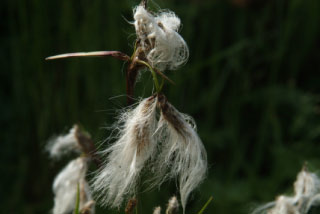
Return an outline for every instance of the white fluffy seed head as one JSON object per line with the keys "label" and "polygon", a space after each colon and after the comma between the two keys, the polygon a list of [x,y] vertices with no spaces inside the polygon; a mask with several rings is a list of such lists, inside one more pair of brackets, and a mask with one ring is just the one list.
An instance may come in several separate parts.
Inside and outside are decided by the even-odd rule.
{"label": "white fluffy seed head", "polygon": [[196,132],[196,125],[190,116],[183,114],[178,111],[169,103],[165,100],[160,101],[161,114],[157,131],[158,140],[162,143],[162,151],[159,156],[158,160],[159,166],[157,166],[157,172],[156,174],[161,176],[160,184],[168,178],[174,178],[178,177],[180,192],[182,207],[185,212],[186,203],[190,193],[200,184],[206,175],[207,167],[207,157],[205,149],[199,137]]}
{"label": "white fluffy seed head", "polygon": [[139,43],[139,48],[141,49],[151,66],[161,71],[163,71],[167,69],[171,70],[175,70],[184,64],[185,64],[189,56],[189,52],[188,47],[186,43],[183,38],[179,35],[178,31],[180,27],[180,20],[174,13],[169,11],[165,11],[161,12],[155,16],[148,12],[144,7],[140,5],[134,9],[134,24]]}
{"label": "white fluffy seed head", "polygon": [[[88,184],[85,178],[87,169],[87,159],[84,157],[80,157],[76,159],[71,161],[56,177],[53,184],[53,191],[55,195],[54,202],[53,214],[67,214],[73,211],[75,207],[76,203],[78,185],[79,185],[80,201],[80,210],[85,208],[90,209],[90,213],[93,214],[94,212],[94,204],[92,205],[92,199]],[[88,203],[91,203],[90,207]]]}
{"label": "white fluffy seed head", "polygon": [[177,214],[179,209],[179,203],[176,197],[177,196],[174,196],[169,200],[168,205],[166,210],[166,214]]}
{"label": "white fluffy seed head", "polygon": [[67,134],[56,137],[49,141],[48,145],[47,145],[46,149],[49,153],[51,158],[59,158],[65,154],[72,152],[75,152],[79,153],[81,152],[81,148],[77,141],[75,133],[76,133],[76,125],[71,128]]}
{"label": "white fluffy seed head", "polygon": [[148,160],[152,155],[154,153],[156,144],[153,136],[156,126],[156,98],[155,96],[142,100],[136,108],[122,113],[120,119],[115,128],[119,130],[117,141],[113,145],[102,152],[102,155],[107,156],[107,160],[104,166],[100,170],[95,177],[92,185],[99,198],[101,199],[102,205],[109,205],[112,207],[119,207],[125,198],[132,196],[135,192],[136,185],[140,172]]}
{"label": "white fluffy seed head", "polygon": [[153,213],[154,214],[161,214],[161,207],[159,206],[157,207],[155,207]]}
{"label": "white fluffy seed head", "polygon": [[300,213],[297,208],[297,207],[294,206],[292,199],[284,196],[280,196],[276,201],[275,205],[272,209],[267,212],[269,214],[300,214]]}
{"label": "white fluffy seed head", "polygon": [[271,202],[255,210],[253,214],[263,213],[272,214],[307,214],[311,208],[311,207],[320,205],[320,182],[319,177],[315,174],[308,171],[304,167],[301,172],[297,175],[297,179],[294,184],[294,196],[285,196],[281,195],[273,202]]}
{"label": "white fluffy seed head", "polygon": [[297,176],[297,180],[295,181],[294,186],[295,195],[298,199],[299,198],[302,196],[307,197],[315,195],[318,193],[320,193],[320,181],[317,175],[308,171],[305,169],[303,169]]}

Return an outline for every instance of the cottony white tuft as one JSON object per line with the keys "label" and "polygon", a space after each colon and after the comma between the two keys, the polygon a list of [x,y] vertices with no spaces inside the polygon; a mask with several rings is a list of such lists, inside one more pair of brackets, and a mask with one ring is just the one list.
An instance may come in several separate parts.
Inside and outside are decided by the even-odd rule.
{"label": "cottony white tuft", "polygon": [[253,214],[263,213],[272,214],[307,214],[311,208],[311,207],[320,205],[320,182],[319,177],[315,174],[310,172],[303,168],[303,170],[298,174],[297,179],[294,184],[294,196],[279,196],[275,201],[261,207],[255,210]]}
{"label": "cottony white tuft", "polygon": [[317,175],[308,171],[305,169],[303,169],[297,176],[297,180],[295,181],[294,186],[295,198],[300,199],[298,198],[305,197],[311,197],[319,193],[320,193],[320,181]]}
{"label": "cottony white tuft", "polygon": [[174,196],[171,198],[170,199],[166,210],[166,214],[177,214],[179,209],[179,203],[176,197]]}
{"label": "cottony white tuft", "polygon": [[172,70],[178,69],[181,65],[185,64],[189,56],[189,52],[188,47],[186,43],[183,38],[179,35],[178,31],[180,27],[180,19],[172,12],[161,12],[155,16],[150,13],[142,6],[137,6],[134,11],[134,23],[137,36],[139,40],[139,46],[147,59],[149,63],[153,67],[161,71],[163,71],[167,69]]}
{"label": "cottony white tuft", "polygon": [[174,108],[164,97],[160,98],[159,99],[161,111],[160,119],[157,130],[158,141],[162,142],[163,149],[157,160],[159,164],[157,174],[162,176],[160,183],[161,183],[167,178],[174,178],[178,177],[180,190],[181,201],[184,212],[185,210],[187,200],[190,193],[201,183],[205,176],[207,168],[207,157],[205,149],[199,137],[196,132],[196,127],[194,122],[190,116],[181,113]]}
{"label": "cottony white tuft", "polygon": [[71,161],[56,177],[53,184],[53,191],[55,195],[54,203],[53,214],[67,214],[71,212],[75,209],[76,203],[78,185],[79,185],[80,201],[80,210],[89,209],[91,214],[95,213],[94,212],[94,203],[92,199],[88,184],[87,183],[85,177],[87,169],[87,159],[84,157],[80,157]]}
{"label": "cottony white tuft", "polygon": [[98,196],[101,200],[103,205],[109,205],[113,207],[119,207],[125,198],[134,194],[138,177],[141,170],[144,166],[146,162],[154,152],[156,143],[153,136],[156,126],[156,97],[152,95],[152,97],[145,99],[134,109],[122,114],[117,124],[116,129],[119,129],[118,140],[109,148],[102,152],[103,155],[108,155],[106,163],[94,178],[93,187]]}
{"label": "cottony white tuft", "polygon": [[47,149],[49,153],[51,158],[59,158],[63,155],[70,152],[74,152],[75,151],[80,153],[81,151],[81,149],[77,141],[75,133],[76,131],[76,125],[71,129],[70,129],[68,134],[59,136],[49,141],[49,142],[46,149]]}
{"label": "cottony white tuft", "polygon": [[161,207],[159,206],[155,208],[153,212],[153,214],[161,214]]}

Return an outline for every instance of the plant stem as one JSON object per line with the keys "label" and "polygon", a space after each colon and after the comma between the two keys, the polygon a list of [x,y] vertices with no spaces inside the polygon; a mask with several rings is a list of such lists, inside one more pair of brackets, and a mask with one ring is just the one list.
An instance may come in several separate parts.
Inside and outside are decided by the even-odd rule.
{"label": "plant stem", "polygon": [[202,214],[207,207],[211,202],[213,199],[213,198],[211,195],[210,198],[208,200],[198,213],[198,214]]}
{"label": "plant stem", "polygon": [[149,68],[153,77],[154,84],[156,89],[157,93],[160,93],[161,89],[159,83],[156,73],[152,67],[151,65],[146,62],[141,60],[137,60],[137,62],[146,66]]}
{"label": "plant stem", "polygon": [[79,183],[77,183],[77,194],[75,207],[74,214],[79,214],[80,199],[80,190]]}

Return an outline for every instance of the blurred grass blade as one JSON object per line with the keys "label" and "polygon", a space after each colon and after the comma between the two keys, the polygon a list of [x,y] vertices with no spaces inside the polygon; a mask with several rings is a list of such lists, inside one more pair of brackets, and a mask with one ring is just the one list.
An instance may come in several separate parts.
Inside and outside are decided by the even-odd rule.
{"label": "blurred grass blade", "polygon": [[198,214],[202,214],[207,207],[211,202],[213,199],[212,195],[205,204],[198,213]]}
{"label": "blurred grass blade", "polygon": [[77,194],[75,207],[74,214],[79,214],[80,200],[80,191],[79,182],[77,185]]}
{"label": "blurred grass blade", "polygon": [[50,60],[66,58],[77,57],[102,57],[109,56],[125,61],[129,61],[130,59],[131,58],[127,55],[119,51],[94,51],[92,52],[83,52],[69,53],[52,56],[46,58],[46,60]]}

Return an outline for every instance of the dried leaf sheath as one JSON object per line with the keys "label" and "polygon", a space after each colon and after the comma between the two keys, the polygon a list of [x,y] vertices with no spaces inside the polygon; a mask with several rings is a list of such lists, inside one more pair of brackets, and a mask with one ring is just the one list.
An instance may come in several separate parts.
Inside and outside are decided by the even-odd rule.
{"label": "dried leaf sheath", "polygon": [[108,155],[106,164],[98,173],[93,182],[93,187],[95,191],[100,198],[103,205],[109,205],[113,207],[119,207],[122,203],[124,199],[134,194],[134,192],[139,174],[145,163],[153,153],[155,149],[155,141],[152,137],[156,127],[156,102],[157,98],[154,96],[149,98],[142,100],[136,108],[122,114],[119,120],[117,129],[119,129],[118,140],[109,148],[102,152],[103,155]]}
{"label": "dried leaf sheath", "polygon": [[159,166],[157,166],[158,170],[157,174],[162,176],[160,183],[161,183],[168,178],[174,178],[178,177],[180,192],[182,206],[184,210],[186,205],[189,194],[201,183],[205,176],[207,168],[207,157],[205,149],[199,137],[196,132],[195,124],[191,117],[181,113],[174,108],[166,99],[163,95],[159,95],[158,99],[161,112],[160,120],[158,125],[157,132],[158,141],[162,142],[162,151],[159,156],[158,159]]}

